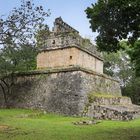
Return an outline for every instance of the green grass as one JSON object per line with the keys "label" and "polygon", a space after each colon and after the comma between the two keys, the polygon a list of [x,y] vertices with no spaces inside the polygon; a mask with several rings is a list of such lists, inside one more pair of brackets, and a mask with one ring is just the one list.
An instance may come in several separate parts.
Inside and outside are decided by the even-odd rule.
{"label": "green grass", "polygon": [[[135,120],[127,122],[115,121],[101,121],[101,123],[94,125],[75,125],[71,122],[77,122],[75,121],[83,120],[83,118],[71,117],[59,116],[60,115],[48,114],[44,115],[38,111],[29,110],[13,109],[1,109],[0,112],[0,140],[140,140],[140,119]],[[9,127],[4,129],[4,128],[1,126],[6,126]]]}

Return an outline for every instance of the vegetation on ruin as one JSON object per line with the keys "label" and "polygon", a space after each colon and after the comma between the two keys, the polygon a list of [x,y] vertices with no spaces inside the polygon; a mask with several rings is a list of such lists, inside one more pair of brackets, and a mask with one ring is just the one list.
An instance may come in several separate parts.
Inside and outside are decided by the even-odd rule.
{"label": "vegetation on ruin", "polygon": [[50,36],[50,32],[48,26],[44,24],[42,24],[37,31],[35,35],[36,41],[36,47],[40,48],[47,47],[46,45],[46,41],[49,36]]}
{"label": "vegetation on ruin", "polygon": [[77,39],[81,37],[80,36],[78,33],[70,31],[71,32],[63,32],[65,33],[62,32],[60,33],[61,37],[69,37],[69,36],[73,38],[73,39]]}
{"label": "vegetation on ruin", "polygon": [[124,96],[120,96],[114,95],[114,96],[110,94],[106,93],[102,94],[104,93],[91,93],[89,94],[88,95],[88,99],[89,103],[93,103],[94,99],[99,97],[100,98],[117,98],[115,97],[127,98]]}
{"label": "vegetation on ruin", "polygon": [[43,114],[42,112],[30,110],[9,109],[9,110],[5,109],[1,109],[0,112],[0,140],[32,140],[32,139],[37,140],[86,140],[84,139],[91,140],[123,140],[139,140],[140,136],[140,119],[134,120],[129,122],[115,121],[100,121],[102,122],[94,125],[74,125],[73,122],[76,122],[82,120],[87,120],[87,118],[69,117],[62,116],[51,114]]}
{"label": "vegetation on ruin", "polygon": [[85,38],[82,39],[81,47],[85,47],[83,48],[87,47],[86,48],[92,45],[91,41],[89,40],[91,39]]}

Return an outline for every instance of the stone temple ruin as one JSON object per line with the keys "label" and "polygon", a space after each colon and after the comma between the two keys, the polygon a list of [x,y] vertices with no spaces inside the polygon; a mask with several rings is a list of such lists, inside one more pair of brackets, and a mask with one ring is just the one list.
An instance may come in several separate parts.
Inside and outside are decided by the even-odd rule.
{"label": "stone temple ruin", "polygon": [[92,45],[88,39],[83,39],[79,34],[79,32],[74,29],[64,22],[63,21],[61,18],[57,18],[54,23],[53,33],[52,31],[46,41],[46,45],[37,56],[37,67],[38,69],[51,68],[63,68],[74,67],[79,66],[79,67],[88,69],[98,73],[103,74],[103,60],[100,54],[96,49],[96,47]]}
{"label": "stone temple ruin", "polygon": [[[8,102],[11,107],[28,108],[35,108],[47,111],[66,115],[77,116],[86,116],[95,118],[100,119],[123,120],[130,120],[140,116],[140,107],[132,104],[131,99],[127,97],[122,97],[119,83],[114,79],[103,74],[103,59],[101,55],[97,50],[95,46],[88,40],[84,39],[80,36],[78,31],[73,28],[63,21],[61,17],[55,19],[53,31],[49,35],[45,41],[45,45],[41,49],[37,57],[37,70],[32,72],[24,73],[20,73],[16,75],[15,81],[15,85],[12,90],[13,90],[13,94],[8,97]],[[3,106],[3,102],[1,100],[0,104],[1,108]],[[2,99],[1,94],[0,99]]]}

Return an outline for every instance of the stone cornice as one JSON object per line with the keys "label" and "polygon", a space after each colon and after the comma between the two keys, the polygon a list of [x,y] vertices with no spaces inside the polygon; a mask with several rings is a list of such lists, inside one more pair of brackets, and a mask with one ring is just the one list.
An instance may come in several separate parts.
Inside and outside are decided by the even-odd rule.
{"label": "stone cornice", "polygon": [[64,67],[66,68],[57,67],[52,69],[52,68],[41,69],[32,71],[24,72],[17,72],[13,74],[16,76],[27,76],[32,75],[47,74],[57,73],[68,72],[81,71],[86,73],[101,77],[103,77],[103,78],[111,80],[119,83],[120,82],[115,79],[104,74],[102,74],[95,72],[91,70],[88,70],[88,69],[77,66],[72,66],[70,67]]}
{"label": "stone cornice", "polygon": [[87,53],[88,54],[102,61],[103,61],[103,58],[99,57],[101,56],[98,56],[87,49],[83,47],[83,48],[76,45],[77,44],[72,44],[71,46],[67,45],[69,46],[65,46],[61,47],[63,46],[58,46],[50,48],[41,49],[40,48],[39,53],[48,51],[52,51],[59,50],[72,48],[76,48]]}

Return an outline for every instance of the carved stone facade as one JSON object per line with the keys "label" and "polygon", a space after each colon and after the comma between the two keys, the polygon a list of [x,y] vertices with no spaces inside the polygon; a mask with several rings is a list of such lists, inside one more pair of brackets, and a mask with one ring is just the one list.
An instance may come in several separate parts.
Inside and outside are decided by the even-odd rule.
{"label": "carved stone facade", "polygon": [[37,57],[37,68],[39,69],[56,68],[61,67],[65,68],[75,66],[77,66],[89,69],[101,74],[103,73],[103,60],[99,52],[97,51],[95,46],[87,39],[83,39],[79,34],[79,32],[67,24],[68,23],[63,22],[62,18],[61,17],[55,19],[54,26],[53,30],[47,38],[45,47],[44,45]]}
{"label": "carved stone facade", "polygon": [[92,70],[98,73],[103,73],[103,63],[101,58],[95,56],[90,53],[89,53],[84,50],[81,51],[81,49],[77,47],[68,47],[63,49],[59,48],[51,50],[44,51],[38,54],[37,59],[37,65],[39,69],[42,69],[47,68],[45,69],[52,68],[65,68],[77,66],[91,70]]}

